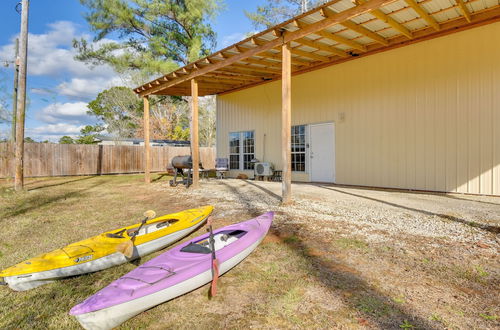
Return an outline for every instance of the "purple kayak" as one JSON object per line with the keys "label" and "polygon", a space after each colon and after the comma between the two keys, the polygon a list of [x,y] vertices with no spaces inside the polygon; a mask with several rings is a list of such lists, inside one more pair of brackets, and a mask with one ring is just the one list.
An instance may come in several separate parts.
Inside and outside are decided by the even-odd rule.
{"label": "purple kayak", "polygon": [[[71,309],[70,314],[76,317],[82,326],[87,329],[110,329],[119,325],[134,316],[152,307],[191,291],[210,282],[212,278],[212,255],[207,233],[177,246],[142,265],[120,278],[84,301]],[[269,212],[253,219],[214,230],[214,245],[221,275],[235,266],[244,259],[254,250],[267,234],[273,219],[274,213]]]}

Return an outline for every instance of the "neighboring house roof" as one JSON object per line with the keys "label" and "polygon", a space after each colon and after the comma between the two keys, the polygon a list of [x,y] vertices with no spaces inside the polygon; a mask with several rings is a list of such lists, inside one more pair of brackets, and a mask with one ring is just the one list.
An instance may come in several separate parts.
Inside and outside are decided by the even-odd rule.
{"label": "neighboring house roof", "polygon": [[281,46],[290,43],[292,55],[291,62],[293,74],[299,74],[421,41],[500,20],[500,6],[497,0],[421,0],[334,0],[239,42],[150,82],[133,90],[141,96],[154,95],[191,95],[190,79],[196,78],[199,88],[199,95],[222,94],[281,79]]}
{"label": "neighboring house roof", "polygon": [[[144,139],[134,138],[119,138],[103,136],[97,136],[95,139],[99,141],[106,141],[127,142],[140,143],[144,142]],[[149,141],[151,142],[149,143],[158,143],[169,144],[186,145],[190,145],[190,141],[180,141],[176,140],[160,139],[154,139]]]}

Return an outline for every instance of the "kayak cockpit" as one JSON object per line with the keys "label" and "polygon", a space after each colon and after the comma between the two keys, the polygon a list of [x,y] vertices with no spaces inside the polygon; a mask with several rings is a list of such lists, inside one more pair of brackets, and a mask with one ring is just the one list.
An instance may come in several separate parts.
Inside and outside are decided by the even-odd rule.
{"label": "kayak cockpit", "polygon": [[[216,252],[243,237],[248,232],[241,230],[225,230],[214,234],[214,247]],[[180,250],[182,252],[192,253],[209,254],[212,252],[210,245],[209,237],[207,237],[198,241],[192,242],[187,245]]]}
{"label": "kayak cockpit", "polygon": [[[169,227],[173,224],[178,222],[178,219],[167,219],[160,222],[156,222],[144,225],[135,236],[139,236],[149,234],[159,230],[164,229]],[[140,226],[140,224],[129,229],[125,228],[113,233],[106,233],[106,238],[118,238],[118,239],[131,237],[137,230]]]}

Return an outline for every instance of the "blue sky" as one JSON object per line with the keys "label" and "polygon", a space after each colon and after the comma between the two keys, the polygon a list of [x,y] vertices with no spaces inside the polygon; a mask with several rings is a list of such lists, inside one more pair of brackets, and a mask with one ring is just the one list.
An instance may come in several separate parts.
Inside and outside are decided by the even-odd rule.
{"label": "blue sky", "polygon": [[[101,91],[114,85],[122,85],[122,80],[108,67],[91,68],[73,59],[75,53],[71,45],[72,39],[81,37],[92,38],[83,15],[85,8],[76,0],[30,0],[28,83],[28,92],[29,106],[26,116],[26,135],[39,141],[46,140],[56,141],[63,135],[78,135],[81,126],[93,123],[93,119],[85,113],[87,103]],[[11,66],[4,68],[4,62],[13,60],[13,43],[19,31],[20,15],[14,10],[18,0],[0,0],[0,7],[0,82],[0,97],[10,102],[7,93],[11,92],[13,71]],[[225,10],[213,21],[213,26],[218,36],[218,50],[240,40],[249,32],[254,29],[244,14],[244,10],[253,10],[265,0],[246,1],[242,0],[225,0]],[[0,125],[0,138],[7,137],[10,129],[8,125]]]}

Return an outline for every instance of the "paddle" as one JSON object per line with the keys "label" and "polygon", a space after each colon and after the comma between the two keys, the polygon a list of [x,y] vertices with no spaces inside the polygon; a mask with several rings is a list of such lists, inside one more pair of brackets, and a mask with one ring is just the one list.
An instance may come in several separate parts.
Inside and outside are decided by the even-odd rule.
{"label": "paddle", "polygon": [[213,297],[216,295],[217,291],[217,282],[219,275],[219,266],[218,261],[216,257],[215,250],[215,242],[212,227],[212,217],[210,216],[207,220],[208,229],[209,233],[209,241],[211,252],[211,260],[212,264],[211,267],[212,275],[212,279],[210,291],[210,296]]}
{"label": "paddle", "polygon": [[120,244],[116,247],[116,251],[121,253],[127,257],[127,258],[131,258],[133,256],[134,246],[134,241],[139,232],[147,221],[148,220],[153,218],[157,215],[156,214],[153,210],[149,210],[143,213],[144,217],[140,224],[139,228],[130,235],[130,240],[128,240]]}

